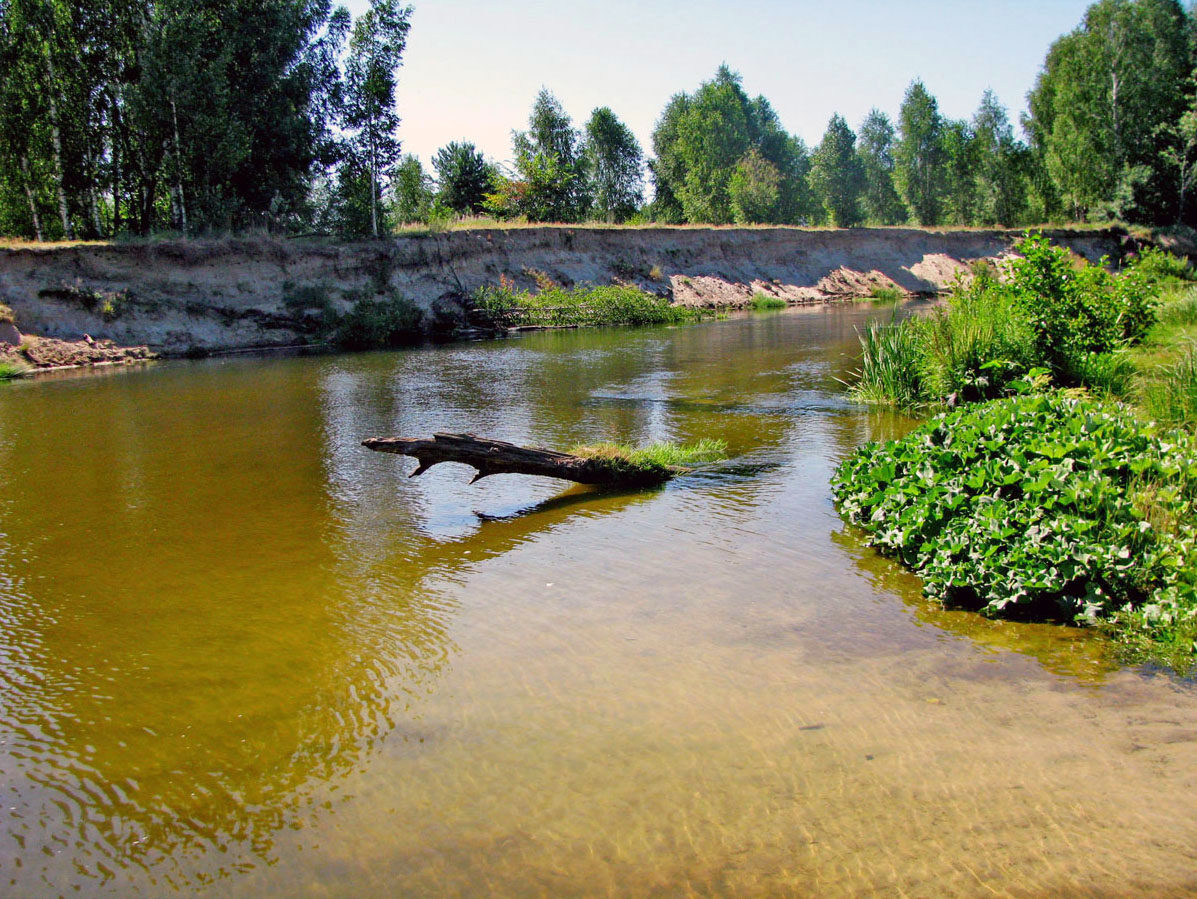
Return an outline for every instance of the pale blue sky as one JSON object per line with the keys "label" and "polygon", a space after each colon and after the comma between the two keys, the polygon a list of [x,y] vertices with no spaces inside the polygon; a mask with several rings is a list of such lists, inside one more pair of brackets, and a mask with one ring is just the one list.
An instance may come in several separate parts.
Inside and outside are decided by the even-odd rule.
{"label": "pale blue sky", "polygon": [[[1090,0],[828,0],[743,0],[739,2],[644,0],[412,0],[414,15],[397,94],[404,150],[427,161],[437,148],[454,139],[472,140],[487,156],[503,162],[511,157],[510,130],[525,127],[530,106],[542,84],[552,90],[580,128],[596,106],[608,105],[631,127],[648,153],[653,125],[669,98],[678,91],[692,91],[724,62],[743,76],[743,86],[750,95],[764,94],[776,109],[785,128],[815,146],[833,112],[842,114],[854,130],[873,105],[895,117],[910,80],[921,77],[948,117],[971,117],[986,87],[993,87],[1016,123],[1051,42],[1078,25]],[[354,14],[366,8],[368,0],[349,0]]]}

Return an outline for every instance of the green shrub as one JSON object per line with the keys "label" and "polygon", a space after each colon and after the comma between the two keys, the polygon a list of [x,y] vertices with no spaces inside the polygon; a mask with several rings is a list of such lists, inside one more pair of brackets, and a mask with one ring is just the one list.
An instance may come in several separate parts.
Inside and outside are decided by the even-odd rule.
{"label": "green shrub", "polygon": [[475,308],[498,326],[554,327],[613,324],[618,325],[640,325],[674,323],[699,320],[704,314],[701,310],[672,305],[667,298],[656,296],[634,287],[613,285],[568,288],[553,286],[536,293],[516,289],[510,282],[504,279],[499,286],[482,287],[474,296]]}
{"label": "green shrub", "polygon": [[1129,268],[1135,271],[1149,284],[1153,286],[1175,282],[1191,282],[1197,280],[1197,274],[1188,260],[1156,247],[1148,247],[1129,261]]}
{"label": "green shrub", "polygon": [[761,292],[756,292],[752,298],[751,303],[751,308],[757,311],[780,309],[784,308],[788,305],[783,298],[768,295]]}
{"label": "green shrub", "polygon": [[332,338],[337,345],[346,349],[375,349],[410,345],[418,342],[422,337],[421,325],[423,316],[422,311],[405,298],[395,296],[387,299],[362,298],[356,301],[348,312],[339,317],[332,331]]}
{"label": "green shrub", "polygon": [[12,324],[15,320],[12,309],[8,306],[0,302],[0,324]]}
{"label": "green shrub", "polygon": [[1009,291],[994,278],[979,274],[968,282],[958,281],[945,309],[937,310],[927,319],[913,320],[918,345],[920,378],[928,399],[941,399],[952,396],[961,401],[974,401],[1009,394],[1012,385],[1040,363],[1032,329],[1018,310]]}
{"label": "green shrub", "polygon": [[1197,611],[1197,530],[1193,513],[1197,495],[1197,441],[1177,433],[1161,434],[1124,408],[1055,394],[1006,398],[941,415],[900,440],[863,446],[839,467],[831,484],[842,515],[870,533],[873,544],[919,573],[928,595],[946,603],[982,609],[989,614],[1105,621],[1117,630],[1133,630],[1140,647],[1168,643],[1178,628],[1190,626]]}
{"label": "green shrub", "polygon": [[900,301],[903,297],[903,293],[899,288],[891,287],[873,286],[870,290],[870,299],[875,302],[880,303],[895,303]]}
{"label": "green shrub", "polygon": [[1040,359],[1055,370],[1066,373],[1075,359],[1084,354],[1109,352],[1125,342],[1139,340],[1154,321],[1154,300],[1148,283],[1132,269],[1120,277],[1112,274],[1101,264],[1075,263],[1066,248],[1052,246],[1043,235],[1027,235],[1016,247],[1021,256],[1008,263],[1009,286],[1018,308],[1033,330]]}

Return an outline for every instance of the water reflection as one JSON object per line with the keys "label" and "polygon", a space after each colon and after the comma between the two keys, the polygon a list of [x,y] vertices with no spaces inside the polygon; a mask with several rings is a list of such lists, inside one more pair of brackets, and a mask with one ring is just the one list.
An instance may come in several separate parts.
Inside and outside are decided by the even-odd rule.
{"label": "water reflection", "polygon": [[[659,619],[685,626],[686,658],[666,640],[635,658],[656,680],[598,698],[616,719],[670,691],[672,711],[691,724],[707,713],[673,674],[707,679],[730,709],[744,674],[769,659],[765,682],[779,685],[798,650],[812,658],[845,633],[843,659],[864,639],[895,646],[928,642],[885,618],[910,619],[992,649],[1030,654],[1049,670],[1094,683],[1110,668],[1076,632],[995,623],[921,603],[915,581],[845,532],[825,539],[834,517],[825,488],[833,463],[865,439],[901,434],[910,420],[851,409],[835,382],[853,367],[854,330],[870,311],[835,309],[716,322],[692,328],[539,334],[515,341],[362,356],[160,366],[143,376],[54,382],[0,394],[0,869],[11,893],[139,889],[150,894],[261,874],[267,862],[299,863],[295,840],[339,811],[337,790],[385,756],[473,759],[446,735],[458,698],[441,694],[460,666],[479,676],[463,648],[487,640],[498,647],[486,660],[502,672],[523,671],[523,657],[503,643],[493,604],[567,623],[551,633],[529,677],[550,679],[542,660],[586,642],[585,619],[620,636],[593,649],[595,659],[616,659],[628,639],[614,611],[649,628]],[[606,493],[545,480],[500,476],[470,486],[463,470],[441,465],[415,481],[405,477],[413,463],[361,449],[363,436],[425,434],[455,429],[558,448],[595,440],[725,439],[734,458],[650,493]],[[566,571],[581,599],[564,613],[520,596],[538,566]],[[854,579],[842,569],[857,570],[885,603],[875,635],[842,624],[860,612]],[[581,663],[566,672],[579,682],[622,681],[624,670],[590,671]],[[474,772],[452,765],[445,783],[468,783]],[[504,695],[495,682],[474,680],[478,694]],[[569,726],[594,728],[597,722],[569,713]],[[484,712],[514,729],[502,705]],[[551,779],[555,757],[535,760]],[[819,638],[795,645],[799,627]],[[705,654],[725,668],[695,663]]]}

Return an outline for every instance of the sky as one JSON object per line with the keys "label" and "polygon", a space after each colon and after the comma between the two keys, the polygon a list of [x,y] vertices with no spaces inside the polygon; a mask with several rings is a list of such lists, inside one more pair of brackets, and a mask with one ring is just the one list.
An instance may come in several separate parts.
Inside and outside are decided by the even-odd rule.
{"label": "sky", "polygon": [[[723,63],[741,74],[746,93],[768,97],[785,128],[816,147],[832,114],[840,113],[854,130],[873,106],[895,118],[910,81],[921,78],[947,117],[971,119],[986,88],[993,88],[1016,125],[1051,42],[1079,24],[1090,0],[743,0],[424,0],[412,0],[413,16],[397,92],[402,149],[428,162],[437,149],[454,140],[471,140],[487,157],[503,163],[511,158],[511,131],[525,128],[531,106],[542,85],[553,92],[580,129],[596,107],[607,105],[633,130],[648,155],[654,123],[673,94],[693,91]],[[355,15],[367,8],[368,0],[348,0]]]}

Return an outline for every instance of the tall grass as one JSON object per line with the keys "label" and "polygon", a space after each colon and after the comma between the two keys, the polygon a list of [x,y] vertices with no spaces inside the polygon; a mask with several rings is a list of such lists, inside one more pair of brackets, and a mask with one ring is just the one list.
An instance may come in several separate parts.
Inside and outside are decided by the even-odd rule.
{"label": "tall grass", "polygon": [[1148,416],[1162,423],[1192,430],[1197,428],[1197,343],[1188,341],[1176,361],[1161,367],[1147,377],[1140,386],[1139,404]]}
{"label": "tall grass", "polygon": [[657,442],[641,448],[613,442],[605,442],[574,447],[570,453],[583,458],[598,460],[606,466],[625,475],[631,475],[663,482],[679,472],[684,472],[696,465],[722,460],[727,457],[727,445],[725,441],[711,438],[703,438],[691,444],[680,444],[669,442]]}
{"label": "tall grass", "polygon": [[921,355],[918,336],[913,319],[899,322],[873,323],[859,335],[862,353],[861,365],[850,393],[861,403],[890,404],[908,408],[922,403],[924,393],[920,373]]}
{"label": "tall grass", "polygon": [[28,365],[20,362],[4,361],[0,361],[0,381],[12,380],[26,375],[32,368]]}

